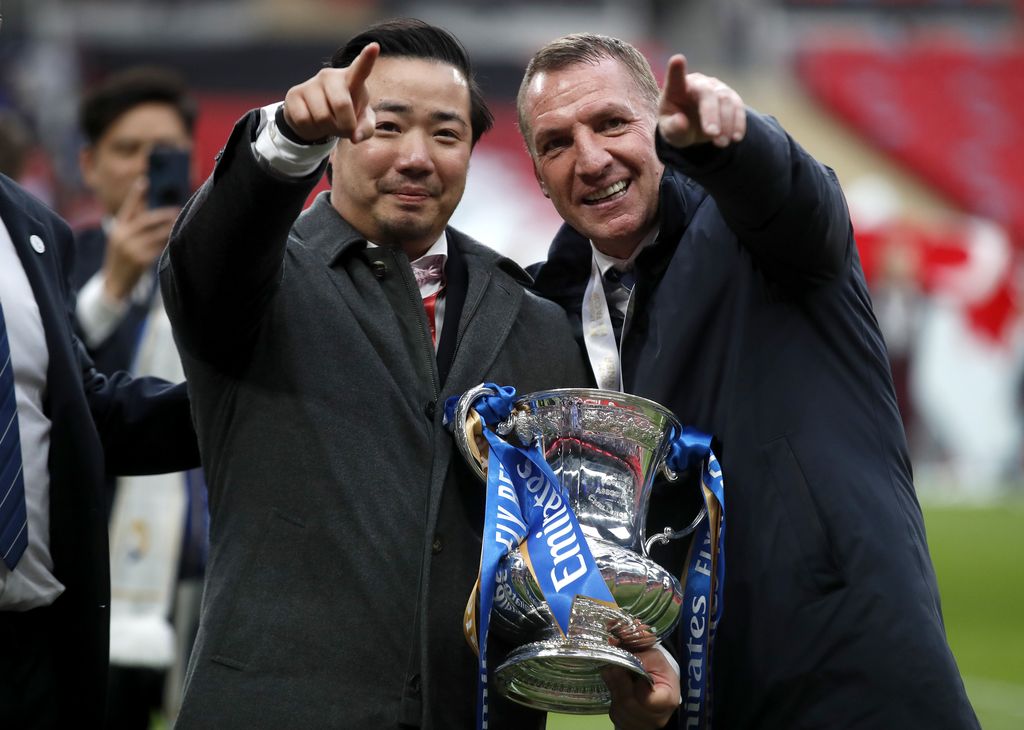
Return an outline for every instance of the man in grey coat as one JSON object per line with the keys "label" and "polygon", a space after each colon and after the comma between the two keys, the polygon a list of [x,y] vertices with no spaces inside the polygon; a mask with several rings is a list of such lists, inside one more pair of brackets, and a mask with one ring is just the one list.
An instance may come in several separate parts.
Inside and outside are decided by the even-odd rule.
{"label": "man in grey coat", "polygon": [[[477,661],[463,638],[462,611],[478,571],[484,491],[461,460],[441,422],[444,400],[485,380],[514,385],[521,391],[587,384],[587,375],[563,311],[523,290],[528,278],[516,265],[446,225],[464,190],[471,148],[492,122],[460,44],[446,32],[416,21],[391,21],[362,33],[337,52],[329,68],[288,91],[284,102],[252,113],[236,126],[211,177],[183,212],[161,265],[161,284],[186,370],[210,491],[211,544],[200,628],[189,668],[178,727],[463,728],[473,726]],[[539,728],[544,716],[491,695],[490,727]],[[332,189],[299,214],[329,158]],[[655,674],[666,671],[660,653],[645,658]]]}

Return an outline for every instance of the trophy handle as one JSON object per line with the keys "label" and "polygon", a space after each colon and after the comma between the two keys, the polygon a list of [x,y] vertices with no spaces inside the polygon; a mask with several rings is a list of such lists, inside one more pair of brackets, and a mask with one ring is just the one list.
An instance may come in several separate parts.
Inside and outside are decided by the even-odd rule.
{"label": "trophy handle", "polygon": [[486,481],[487,477],[486,471],[487,455],[480,450],[476,443],[475,433],[481,432],[481,420],[472,407],[479,398],[490,395],[494,395],[498,392],[482,383],[466,391],[457,402],[454,414],[453,435],[458,449],[471,468],[481,480]]}
{"label": "trophy handle", "polygon": [[667,527],[661,532],[651,536],[644,544],[644,555],[648,556],[651,547],[656,544],[664,544],[674,540],[683,538],[693,533],[708,513],[705,505],[687,528],[675,532],[671,527]]}
{"label": "trophy handle", "polygon": [[[705,504],[690,525],[681,530],[674,530],[670,527],[664,528],[662,532],[653,535],[647,539],[643,546],[643,554],[648,557],[650,549],[657,544],[664,544],[688,536],[694,532],[707,514],[707,509]],[[663,461],[660,468],[661,473],[669,483],[678,481],[678,474],[668,467],[667,463]]]}

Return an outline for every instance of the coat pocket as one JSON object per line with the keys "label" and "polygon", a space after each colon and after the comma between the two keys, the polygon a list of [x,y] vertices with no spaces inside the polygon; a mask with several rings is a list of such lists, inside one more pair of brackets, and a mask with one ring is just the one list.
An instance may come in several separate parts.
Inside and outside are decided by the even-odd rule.
{"label": "coat pocket", "polygon": [[209,629],[219,633],[219,639],[214,643],[211,658],[214,662],[237,669],[247,670],[266,652],[271,651],[288,618],[283,595],[290,591],[289,577],[294,575],[290,567],[306,537],[305,521],[273,508],[260,533],[260,541],[253,556],[239,572],[238,579],[222,589],[232,594],[228,599],[229,609],[223,616],[221,624]]}
{"label": "coat pocket", "polygon": [[792,536],[811,587],[822,593],[833,591],[845,585],[845,579],[830,540],[826,525],[815,502],[803,471],[787,439],[781,437],[765,444],[763,449],[768,466],[767,480],[774,489],[778,504],[785,513],[785,519],[791,527]]}

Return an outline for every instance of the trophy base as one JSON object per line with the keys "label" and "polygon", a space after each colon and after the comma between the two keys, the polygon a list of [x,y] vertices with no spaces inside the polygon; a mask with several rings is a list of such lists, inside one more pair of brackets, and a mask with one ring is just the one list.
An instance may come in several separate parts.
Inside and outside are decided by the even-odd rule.
{"label": "trophy base", "polygon": [[651,681],[639,660],[629,652],[603,643],[551,640],[534,642],[517,648],[495,671],[494,678],[497,689],[501,694],[518,703],[539,710],[568,714],[606,714],[611,703],[611,696],[600,674],[602,668],[609,665],[621,667]]}

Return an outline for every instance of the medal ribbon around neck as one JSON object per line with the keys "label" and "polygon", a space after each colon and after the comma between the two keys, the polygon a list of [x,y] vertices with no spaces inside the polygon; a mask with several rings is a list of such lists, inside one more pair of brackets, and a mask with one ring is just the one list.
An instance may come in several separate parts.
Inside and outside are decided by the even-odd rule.
{"label": "medal ribbon around neck", "polygon": [[607,390],[622,391],[622,384],[619,347],[616,342],[609,308],[599,267],[595,256],[592,253],[592,264],[590,277],[584,295],[581,314],[583,335],[589,361],[599,388]]}

